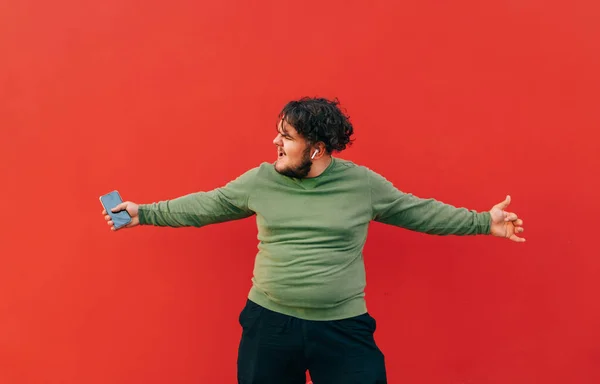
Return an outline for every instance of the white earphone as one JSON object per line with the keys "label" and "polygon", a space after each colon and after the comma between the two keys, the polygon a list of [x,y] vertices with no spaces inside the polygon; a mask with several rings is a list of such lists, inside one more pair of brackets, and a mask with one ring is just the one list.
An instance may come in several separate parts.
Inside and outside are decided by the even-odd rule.
{"label": "white earphone", "polygon": [[319,151],[320,150],[316,149],[311,158],[311,159],[315,159],[314,158]]}

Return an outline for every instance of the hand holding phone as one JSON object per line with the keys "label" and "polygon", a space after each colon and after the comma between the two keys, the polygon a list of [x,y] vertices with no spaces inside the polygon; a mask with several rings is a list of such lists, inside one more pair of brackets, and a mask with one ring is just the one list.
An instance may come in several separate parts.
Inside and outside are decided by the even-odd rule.
{"label": "hand holding phone", "polygon": [[138,205],[132,202],[123,202],[118,192],[116,190],[100,197],[100,201],[104,209],[102,213],[105,219],[112,230],[117,230],[121,228],[129,228],[139,224],[138,209]]}

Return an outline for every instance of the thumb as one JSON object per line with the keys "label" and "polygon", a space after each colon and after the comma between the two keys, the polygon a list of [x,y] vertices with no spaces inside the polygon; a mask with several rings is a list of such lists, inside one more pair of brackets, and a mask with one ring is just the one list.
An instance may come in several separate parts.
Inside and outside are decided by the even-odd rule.
{"label": "thumb", "polygon": [[503,210],[506,208],[507,208],[511,201],[511,199],[510,195],[507,195],[505,200],[502,202],[496,205],[496,207],[502,210]]}
{"label": "thumb", "polygon": [[118,212],[124,210],[126,210],[128,202],[123,202],[111,209],[112,212]]}

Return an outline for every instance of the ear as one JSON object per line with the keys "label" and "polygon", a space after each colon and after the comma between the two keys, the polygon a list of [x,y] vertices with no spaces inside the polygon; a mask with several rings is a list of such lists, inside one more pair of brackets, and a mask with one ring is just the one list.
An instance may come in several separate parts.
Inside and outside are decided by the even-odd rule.
{"label": "ear", "polygon": [[326,147],[323,142],[318,142],[317,144],[313,146],[313,150],[311,152],[311,159],[318,158],[320,158],[326,151]]}

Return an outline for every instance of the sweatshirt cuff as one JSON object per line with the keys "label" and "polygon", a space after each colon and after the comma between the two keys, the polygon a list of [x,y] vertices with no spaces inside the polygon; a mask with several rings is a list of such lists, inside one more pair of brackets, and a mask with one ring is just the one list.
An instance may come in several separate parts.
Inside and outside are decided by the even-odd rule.
{"label": "sweatshirt cuff", "polygon": [[145,210],[145,205],[141,204],[143,205],[138,205],[138,214],[139,224],[142,225],[146,225],[148,224],[147,220],[147,216]]}
{"label": "sweatshirt cuff", "polygon": [[479,213],[478,222],[478,226],[477,224],[479,234],[488,235],[490,234],[491,224],[491,216],[490,212],[486,211],[485,212],[481,212]]}

